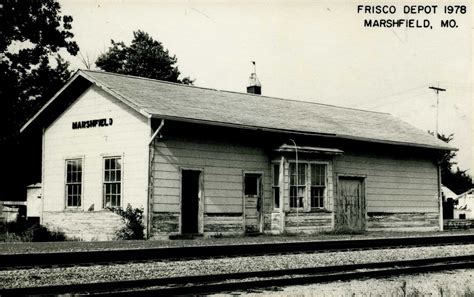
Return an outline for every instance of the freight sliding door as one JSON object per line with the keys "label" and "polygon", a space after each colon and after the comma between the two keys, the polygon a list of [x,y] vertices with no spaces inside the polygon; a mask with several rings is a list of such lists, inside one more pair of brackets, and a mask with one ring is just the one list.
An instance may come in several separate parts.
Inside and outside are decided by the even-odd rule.
{"label": "freight sliding door", "polygon": [[364,231],[366,228],[366,207],[364,185],[364,179],[359,177],[355,177],[339,176],[337,185],[338,193],[335,203],[335,230],[340,231]]}

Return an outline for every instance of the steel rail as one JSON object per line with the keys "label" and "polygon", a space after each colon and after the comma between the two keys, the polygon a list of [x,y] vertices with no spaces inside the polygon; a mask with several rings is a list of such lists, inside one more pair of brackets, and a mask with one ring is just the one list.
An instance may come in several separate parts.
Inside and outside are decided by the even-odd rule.
{"label": "steel rail", "polygon": [[319,252],[374,249],[428,246],[456,244],[474,244],[474,235],[453,235],[451,236],[409,237],[398,238],[337,240],[325,241],[309,241],[299,242],[223,245],[154,248],[121,250],[109,250],[66,252],[38,253],[10,254],[0,254],[0,270],[19,268],[62,266],[108,263],[123,263],[136,261],[165,260],[177,259],[181,260],[244,256],[252,256],[278,254]]}
{"label": "steel rail", "polygon": [[[45,286],[7,289],[0,289],[0,296],[12,296],[58,294],[90,294],[118,296],[165,295],[197,294],[239,290],[251,288],[263,288],[267,287],[296,285],[362,278],[367,277],[386,277],[395,275],[458,269],[474,268],[474,255],[461,256],[382,262],[316,267],[231,273],[150,279],[128,280],[82,284]],[[160,287],[145,290],[151,287]],[[246,281],[239,280],[251,279]]]}

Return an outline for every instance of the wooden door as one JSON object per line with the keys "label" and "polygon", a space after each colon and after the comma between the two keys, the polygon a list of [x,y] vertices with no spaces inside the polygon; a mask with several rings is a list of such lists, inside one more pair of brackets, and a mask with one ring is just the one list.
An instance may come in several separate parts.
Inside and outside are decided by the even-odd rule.
{"label": "wooden door", "polygon": [[245,232],[249,234],[256,233],[260,233],[261,215],[260,211],[261,207],[262,190],[261,181],[261,174],[249,173],[244,173],[244,195],[245,217]]}
{"label": "wooden door", "polygon": [[366,227],[366,216],[365,198],[364,183],[362,178],[348,177],[339,177],[337,186],[338,188],[338,193],[335,205],[335,229],[338,231],[364,231]]}

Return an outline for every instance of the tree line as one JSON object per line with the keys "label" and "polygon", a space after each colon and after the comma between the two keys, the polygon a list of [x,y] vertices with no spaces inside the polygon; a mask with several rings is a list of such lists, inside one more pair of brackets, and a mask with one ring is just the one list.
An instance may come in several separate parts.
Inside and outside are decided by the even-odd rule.
{"label": "tree line", "polygon": [[[0,181],[0,200],[17,200],[24,196],[25,185],[37,179],[38,173],[37,155],[33,157],[38,145],[33,140],[21,139],[19,131],[22,126],[63,86],[73,73],[70,68],[70,63],[62,56],[67,55],[76,56],[79,52],[79,46],[74,40],[72,29],[73,17],[69,15],[61,15],[61,5],[56,0],[44,0],[40,1],[3,1],[0,5],[0,160],[2,166],[2,177]],[[148,33],[138,30],[133,33],[133,39],[130,45],[112,40],[110,48],[96,59],[95,65],[105,71],[140,76],[185,84],[191,84],[195,81],[188,77],[181,78],[181,73],[177,65],[177,58],[164,48],[161,42],[154,40]]]}
{"label": "tree line", "polygon": [[[79,53],[79,46],[73,39],[72,27],[73,17],[69,15],[62,15],[60,4],[54,0],[44,0],[42,1],[4,1],[0,7],[0,161],[3,166],[0,182],[0,200],[14,200],[24,196],[24,190],[27,183],[34,181],[33,167],[38,166],[33,159],[34,144],[27,141],[20,142],[19,128],[31,117],[58,91],[71,76],[70,63],[63,58],[64,53],[75,56]],[[169,53],[160,42],[154,39],[146,32],[138,30],[133,33],[133,39],[130,45],[112,40],[110,48],[96,59],[95,65],[104,71],[139,76],[185,84],[193,84],[194,80],[188,77],[181,78],[176,56]],[[472,187],[472,179],[466,170],[461,170],[454,161],[455,152],[448,152],[442,157],[441,168],[442,182],[456,193],[460,193]],[[441,134],[439,138],[447,143],[453,140],[453,135],[446,136]],[[83,59],[87,68],[93,64],[88,60]],[[40,174],[36,168],[36,175]]]}

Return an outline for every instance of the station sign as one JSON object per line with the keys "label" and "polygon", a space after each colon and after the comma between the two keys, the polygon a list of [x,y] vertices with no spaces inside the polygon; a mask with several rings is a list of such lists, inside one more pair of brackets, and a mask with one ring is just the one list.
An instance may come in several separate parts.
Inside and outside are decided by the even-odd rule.
{"label": "station sign", "polygon": [[88,128],[103,127],[112,126],[113,122],[112,118],[105,118],[101,119],[96,119],[92,120],[80,121],[72,122],[72,129],[81,129]]}

